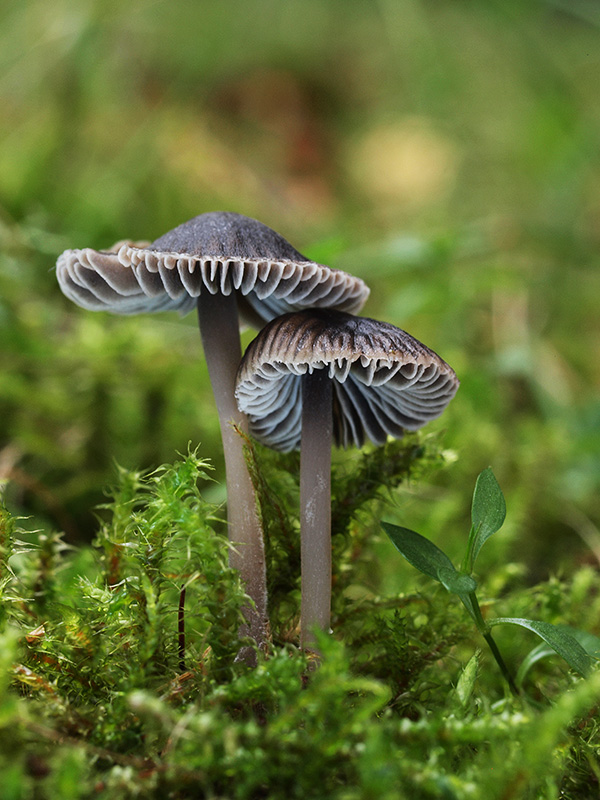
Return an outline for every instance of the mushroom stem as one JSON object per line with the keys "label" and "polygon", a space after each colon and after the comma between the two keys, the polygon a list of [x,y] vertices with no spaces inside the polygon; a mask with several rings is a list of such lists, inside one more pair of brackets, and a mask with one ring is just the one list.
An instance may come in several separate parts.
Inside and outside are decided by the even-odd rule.
{"label": "mushroom stem", "polygon": [[300,482],[301,562],[301,646],[306,649],[315,643],[314,631],[316,627],[328,632],[330,628],[331,587],[331,475],[332,421],[332,382],[326,369],[317,369],[304,375],[302,381],[302,414]]}
{"label": "mushroom stem", "polygon": [[[227,296],[220,294],[212,295],[205,289],[198,298],[199,323],[204,352],[218,412],[225,459],[227,496],[228,534],[232,546],[229,558],[230,566],[239,571],[247,592],[255,606],[243,609],[247,624],[241,627],[240,636],[252,636],[260,649],[264,649],[268,639],[266,568],[262,528],[257,511],[255,495],[243,452],[243,440],[234,426],[243,432],[248,432],[247,416],[238,410],[234,397],[235,377],[241,358],[237,302],[234,292]],[[244,652],[243,658],[253,661],[253,655]]]}

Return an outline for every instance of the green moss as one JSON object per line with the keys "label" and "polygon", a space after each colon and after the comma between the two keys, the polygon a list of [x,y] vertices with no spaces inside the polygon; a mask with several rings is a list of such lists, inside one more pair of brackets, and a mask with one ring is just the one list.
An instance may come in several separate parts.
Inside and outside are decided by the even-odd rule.
{"label": "green moss", "polygon": [[[377,499],[373,456],[360,457],[338,482],[337,508],[354,504],[340,537],[358,537],[360,557],[351,546],[338,547],[338,575],[345,576],[336,605],[335,635],[320,637],[321,659],[317,665],[300,652],[288,615],[274,616],[274,647],[253,670],[235,660],[241,644],[236,635],[245,598],[236,574],[227,565],[227,542],[221,533],[218,509],[202,497],[210,484],[210,466],[195,451],[150,473],[119,471],[117,484],[101,510],[103,522],[93,548],[68,549],[56,535],[45,534],[35,547],[21,545],[17,524],[3,511],[3,583],[0,654],[0,783],[6,798],[136,798],[333,798],[337,799],[505,797],[507,786],[515,797],[561,796],[575,800],[596,781],[598,733],[594,710],[600,699],[599,675],[577,681],[556,658],[543,658],[527,675],[527,692],[520,698],[509,697],[494,664],[484,654],[471,661],[476,645],[459,602],[451,603],[443,587],[384,598],[347,590],[361,585],[368,542],[356,521]],[[587,624],[598,626],[600,578],[585,566],[570,584],[553,581],[505,595],[498,603],[505,614],[535,605],[539,616],[574,624],[587,606]],[[427,448],[412,439],[387,451],[388,471],[379,488],[395,486],[426,457]],[[267,510],[268,495],[262,494],[263,515],[270,514],[271,566],[283,561],[286,537],[295,533],[290,509]],[[262,487],[289,483],[289,472],[279,475],[280,460],[250,452]],[[275,609],[289,608],[295,618],[297,578],[291,565],[276,584],[282,593]],[[519,653],[508,648],[510,659],[523,658],[531,644],[522,643]]]}

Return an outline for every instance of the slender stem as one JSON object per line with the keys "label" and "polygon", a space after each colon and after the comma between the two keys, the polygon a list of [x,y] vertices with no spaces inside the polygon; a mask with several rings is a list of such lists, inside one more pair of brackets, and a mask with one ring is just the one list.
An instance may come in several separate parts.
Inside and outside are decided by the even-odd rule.
{"label": "slender stem", "polygon": [[301,646],[305,647],[314,643],[314,631],[316,627],[328,632],[330,628],[331,602],[331,458],[332,436],[332,382],[324,368],[305,375],[302,380],[302,422],[300,478],[301,559],[302,569],[301,608]]}
{"label": "slender stem", "polygon": [[489,629],[489,627],[483,618],[479,604],[476,595],[475,591],[473,591],[468,593],[467,597],[470,603],[465,604],[467,608],[472,615],[478,630],[485,636]]}
{"label": "slender stem", "polygon": [[511,691],[514,696],[519,696],[520,694],[519,690],[515,683],[511,674],[490,632],[482,634],[488,644],[501,671],[508,684]]}
{"label": "slender stem", "polygon": [[471,592],[468,596],[471,604],[471,610],[467,604],[467,607],[473,615],[473,616],[478,629],[486,640],[499,667],[503,675],[506,680],[513,695],[518,696],[520,693],[508,668],[491,634],[490,627],[483,618],[481,611],[475,592]]}
{"label": "slender stem", "polygon": [[[241,356],[238,315],[235,295],[211,295],[205,290],[198,299],[198,316],[205,357],[218,411],[225,458],[228,511],[228,536],[233,546],[230,550],[230,565],[239,571],[247,593],[253,601],[254,607],[245,608],[244,613],[247,623],[240,631],[240,635],[252,637],[263,650],[269,638],[267,608],[266,572],[263,533],[257,511],[255,494],[243,453],[243,441],[236,428],[246,433],[248,428],[246,415],[238,410],[234,397],[235,379]],[[254,654],[244,652],[244,658],[252,663]]]}
{"label": "slender stem", "polygon": [[178,613],[178,644],[179,668],[182,673],[186,671],[185,660],[185,652],[186,648],[185,635],[185,606],[186,586],[184,585],[180,591]]}
{"label": "slender stem", "polygon": [[461,567],[461,571],[467,574],[471,575],[473,568],[473,548],[476,531],[475,527],[472,524],[469,534],[467,547]]}

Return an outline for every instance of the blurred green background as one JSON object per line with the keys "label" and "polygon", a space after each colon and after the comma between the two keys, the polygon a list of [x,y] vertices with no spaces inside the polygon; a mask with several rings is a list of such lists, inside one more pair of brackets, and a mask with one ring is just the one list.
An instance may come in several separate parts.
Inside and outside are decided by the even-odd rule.
{"label": "blurred green background", "polygon": [[61,296],[53,270],[57,254],[69,247],[107,247],[120,238],[153,239],[187,219],[208,210],[233,210],[259,219],[279,231],[306,255],[362,276],[373,290],[364,314],[392,321],[438,351],[457,371],[463,385],[445,415],[428,429],[444,431],[444,445],[459,458],[425,484],[401,491],[389,513],[458,554],[462,549],[474,479],[491,464],[507,496],[509,515],[502,537],[488,547],[487,560],[523,561],[529,580],[600,558],[600,269],[600,7],[595,0],[377,0],[179,0],[123,3],[112,0],[5,0],[0,6],[0,475],[11,510],[29,517],[26,526],[64,529],[70,541],[89,541],[96,527],[94,509],[113,480],[115,461],[129,468],[157,465],[200,441],[222,477],[219,435],[194,316],[181,319],[173,313],[126,319],[83,311]]}

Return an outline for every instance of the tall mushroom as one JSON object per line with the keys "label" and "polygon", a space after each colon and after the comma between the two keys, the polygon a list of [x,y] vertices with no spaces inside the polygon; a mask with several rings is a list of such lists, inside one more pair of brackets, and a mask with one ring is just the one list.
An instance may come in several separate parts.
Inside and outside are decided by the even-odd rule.
{"label": "tall mushroom", "polygon": [[246,431],[248,423],[234,401],[234,382],[241,355],[238,312],[244,321],[258,327],[277,315],[293,309],[324,306],[350,311],[360,310],[368,295],[366,284],[348,274],[308,260],[276,232],[257,221],[231,212],[213,212],[194,217],[146,246],[125,242],[105,252],[88,248],[65,251],[57,261],[57,279],[64,294],[83,308],[125,314],[174,310],[185,313],[197,307],[202,341],[219,416],[225,456],[228,507],[228,530],[231,543],[230,564],[239,571],[255,607],[245,610],[248,626],[240,632],[251,635],[262,648],[268,637],[264,544],[253,491],[244,460],[242,442],[234,426]]}
{"label": "tall mushroom", "polygon": [[301,599],[301,638],[303,647],[313,644],[313,628],[329,629],[331,597],[330,466],[332,439],[338,445],[363,444],[365,438],[382,445],[388,436],[401,437],[405,430],[415,430],[441,414],[456,392],[459,384],[454,371],[438,355],[404,331],[390,324],[333,310],[313,309],[286,314],[270,322],[249,345],[241,362],[236,383],[238,407],[248,415],[251,433],[265,445],[283,451],[301,448],[300,479],[300,506],[302,582]]}

